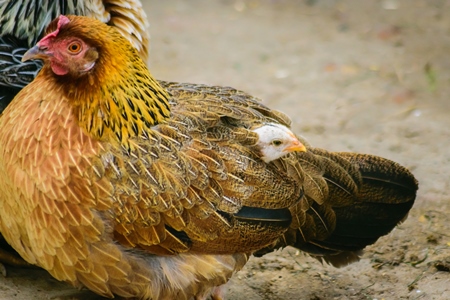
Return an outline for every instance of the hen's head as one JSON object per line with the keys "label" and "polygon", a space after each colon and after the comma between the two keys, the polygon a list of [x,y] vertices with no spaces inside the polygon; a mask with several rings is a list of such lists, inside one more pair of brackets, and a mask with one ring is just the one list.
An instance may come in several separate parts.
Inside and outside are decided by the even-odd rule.
{"label": "hen's head", "polygon": [[73,76],[78,77],[90,71],[95,65],[99,57],[99,40],[96,40],[97,30],[89,30],[88,24],[91,24],[91,29],[95,26],[102,26],[99,28],[107,28],[107,26],[98,21],[91,19],[86,19],[87,22],[82,27],[78,18],[75,19],[70,16],[61,15],[50,23],[47,29],[45,37],[38,42],[34,47],[27,51],[23,57],[22,61],[33,59],[41,59],[49,62],[53,72],[57,75],[64,75],[69,74]]}
{"label": "hen's head", "polygon": [[80,124],[85,127],[87,131],[99,138],[103,136],[113,137],[123,144],[127,144],[130,137],[139,136],[145,131],[150,131],[151,127],[166,120],[170,114],[170,109],[168,101],[169,95],[165,89],[152,77],[144,62],[135,49],[115,28],[92,18],[79,16],[67,16],[61,15],[50,23],[46,31],[46,35],[32,48],[25,53],[22,60],[39,59],[44,60],[44,67],[35,80],[47,80],[51,77],[51,83],[61,87],[61,91],[74,107],[74,112],[77,116]]}
{"label": "hen's head", "polygon": [[305,152],[306,148],[291,131],[287,127],[280,124],[270,123],[251,129],[258,134],[258,139],[257,146],[260,152],[261,158],[264,162],[269,162],[279,158],[291,152],[297,151],[301,152]]}

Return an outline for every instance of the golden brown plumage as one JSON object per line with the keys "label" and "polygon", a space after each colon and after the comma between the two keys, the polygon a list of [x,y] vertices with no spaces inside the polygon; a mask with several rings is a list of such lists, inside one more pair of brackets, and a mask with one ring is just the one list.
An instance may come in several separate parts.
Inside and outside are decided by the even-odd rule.
{"label": "golden brown plumage", "polygon": [[[328,246],[345,212],[338,212],[340,207],[359,208],[358,204],[384,195],[383,187],[371,194],[361,193],[360,188],[377,186],[363,178],[371,169],[377,178],[389,177],[393,169],[404,180],[406,192],[380,201],[404,203],[397,215],[390,219],[389,230],[404,217],[413,203],[417,186],[414,178],[406,169],[380,158],[380,167],[370,165],[373,157],[331,153],[309,147],[306,153],[295,152],[266,164],[254,149],[258,136],[250,128],[272,122],[287,125],[287,116],[268,108],[246,93],[230,88],[160,82],[153,79],[136,52],[115,29],[88,18],[71,16],[57,19],[49,25],[47,36],[25,54],[24,58],[42,58],[46,64],[32,83],[22,90],[0,118],[0,226],[5,238],[24,259],[49,271],[55,278],[86,287],[103,296],[117,295],[147,299],[183,299],[208,295],[210,289],[226,282],[230,276],[244,265],[250,253],[282,246],[287,242],[306,250],[322,249],[324,255],[354,251],[342,245]],[[357,241],[357,248],[361,249],[367,244]]]}

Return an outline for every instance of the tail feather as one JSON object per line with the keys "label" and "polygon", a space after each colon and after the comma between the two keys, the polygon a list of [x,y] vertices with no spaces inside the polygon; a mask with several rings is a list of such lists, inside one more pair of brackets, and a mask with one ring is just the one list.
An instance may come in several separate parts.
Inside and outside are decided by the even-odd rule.
{"label": "tail feather", "polygon": [[346,207],[337,207],[333,208],[336,215],[336,226],[334,232],[325,240],[319,242],[323,247],[346,251],[357,251],[375,242],[380,237],[389,233],[394,227],[405,219],[415,200],[418,184],[413,175],[405,168],[396,163],[386,159],[374,156],[349,153],[337,153],[359,167],[362,179],[362,184],[354,204]]}
{"label": "tail feather", "polygon": [[[365,247],[376,242],[380,237],[389,233],[394,227],[405,219],[415,200],[418,187],[418,183],[410,171],[395,162],[376,156],[343,152],[339,153],[331,153],[318,149],[311,149],[312,153],[334,163],[337,167],[325,168],[323,175],[328,184],[329,195],[321,210],[315,210],[334,214],[335,222],[334,230],[329,233],[325,238],[317,239],[315,234],[308,237],[301,233],[302,228],[291,228],[284,237],[271,247],[261,250],[257,255],[264,254],[276,248],[291,245],[303,251],[318,259],[339,267],[355,261]],[[342,169],[347,170],[347,177],[357,184],[357,190],[343,189]],[[334,172],[338,169],[342,171]]]}

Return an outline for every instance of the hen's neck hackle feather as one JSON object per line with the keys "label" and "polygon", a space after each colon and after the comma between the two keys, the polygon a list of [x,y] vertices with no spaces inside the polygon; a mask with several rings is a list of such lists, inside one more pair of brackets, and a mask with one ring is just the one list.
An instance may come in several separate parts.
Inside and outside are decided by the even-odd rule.
{"label": "hen's neck hackle feather", "polygon": [[39,76],[52,76],[62,87],[73,108],[80,125],[92,136],[98,139],[107,139],[112,142],[117,141],[128,150],[132,147],[129,142],[129,138],[145,135],[151,132],[151,127],[163,122],[170,116],[170,110],[168,102],[169,95],[152,76],[137,52],[130,44],[116,29],[101,22],[90,18],[68,16],[71,22],[58,26],[59,17],[49,25],[46,32],[47,36],[42,39],[53,38],[62,39],[70,37],[77,37],[82,39],[98,52],[98,58],[93,69],[89,72],[77,76],[70,74],[59,76],[53,73],[50,63],[47,62]]}

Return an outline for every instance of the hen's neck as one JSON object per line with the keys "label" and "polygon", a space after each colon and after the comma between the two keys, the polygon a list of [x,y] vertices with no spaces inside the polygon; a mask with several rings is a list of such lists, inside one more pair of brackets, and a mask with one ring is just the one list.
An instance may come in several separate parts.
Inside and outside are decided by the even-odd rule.
{"label": "hen's neck", "polygon": [[111,54],[107,54],[97,61],[93,71],[79,78],[74,79],[61,77],[57,79],[64,88],[66,96],[73,106],[75,115],[78,119],[79,125],[85,129],[92,137],[101,140],[115,141],[127,149],[131,148],[129,139],[134,137],[145,136],[152,131],[152,127],[165,121],[170,115],[170,109],[168,100],[169,94],[151,75],[143,62],[133,49],[132,53],[128,52]]}

